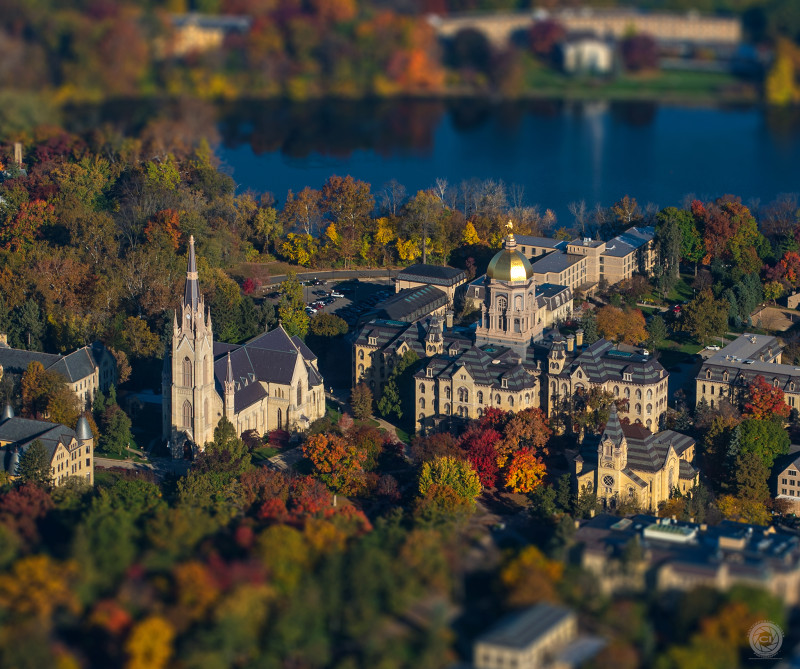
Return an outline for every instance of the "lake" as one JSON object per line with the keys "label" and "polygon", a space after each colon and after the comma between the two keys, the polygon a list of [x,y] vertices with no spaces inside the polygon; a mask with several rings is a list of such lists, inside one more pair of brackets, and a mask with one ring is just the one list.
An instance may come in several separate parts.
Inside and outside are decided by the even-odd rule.
{"label": "lake", "polygon": [[288,189],[319,188],[331,174],[348,175],[370,182],[376,192],[392,178],[404,185],[410,193],[433,186],[437,178],[445,178],[452,186],[469,179],[493,179],[524,187],[525,204],[553,209],[562,222],[569,224],[568,203],[583,199],[591,209],[597,203],[609,205],[628,193],[642,204],[680,205],[689,193],[706,200],[729,192],[741,196],[746,203],[758,200],[763,204],[784,193],[800,191],[800,120],[796,112],[767,112],[758,108],[694,108],[642,103],[533,102],[495,105],[468,100],[440,102],[334,103],[294,106],[267,104],[247,107],[227,116],[220,124],[222,142],[217,152],[241,188],[272,192],[282,202]]}
{"label": "lake", "polygon": [[352,176],[369,182],[377,194],[390,179],[396,179],[411,193],[433,186],[438,177],[453,186],[470,179],[493,179],[523,187],[525,204],[554,209],[562,223],[572,223],[567,204],[584,199],[590,209],[597,203],[608,206],[626,194],[636,197],[640,204],[680,205],[689,193],[706,200],[729,192],[741,196],[745,203],[770,201],[782,193],[800,191],[800,110],[778,111],[759,108],[683,107],[644,102],[593,102],[533,101],[497,104],[475,99],[436,101],[314,102],[300,105],[280,102],[239,102],[217,107],[197,102],[183,102],[171,106],[115,105],[73,115],[80,126],[110,121],[131,131],[143,128],[154,116],[165,120],[166,132],[210,135],[216,142],[218,154],[241,190],[270,191],[281,204],[288,189],[318,188],[333,174]]}

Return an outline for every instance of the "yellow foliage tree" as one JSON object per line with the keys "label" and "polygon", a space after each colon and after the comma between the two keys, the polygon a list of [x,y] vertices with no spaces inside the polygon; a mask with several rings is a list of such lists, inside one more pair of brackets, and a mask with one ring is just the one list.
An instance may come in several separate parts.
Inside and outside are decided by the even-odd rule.
{"label": "yellow foliage tree", "polygon": [[71,585],[78,572],[77,565],[72,562],[60,563],[45,555],[37,555],[23,558],[17,561],[9,572],[0,575],[0,608],[9,611],[15,618],[32,617],[42,621],[49,620],[55,610],[62,608],[77,612],[78,603]]}
{"label": "yellow foliage tree", "polygon": [[463,232],[461,241],[463,245],[475,245],[480,244],[480,239],[474,226],[471,222],[467,222]]}
{"label": "yellow foliage tree", "polygon": [[331,223],[327,228],[325,234],[328,239],[334,246],[338,246],[341,241],[341,237],[338,232],[334,223]]}
{"label": "yellow foliage tree", "polygon": [[377,228],[375,234],[375,242],[381,246],[385,246],[395,239],[394,232],[388,218],[382,217],[377,220]]}
{"label": "yellow foliage tree", "polygon": [[526,493],[531,492],[540,485],[546,470],[543,459],[531,448],[521,448],[513,454],[505,476],[505,485],[516,493]]}
{"label": "yellow foliage tree", "polygon": [[398,254],[401,261],[406,262],[411,262],[418,258],[421,252],[419,246],[419,242],[413,239],[403,240],[398,238],[397,245]]}
{"label": "yellow foliage tree", "polygon": [[173,641],[176,634],[170,621],[160,616],[154,615],[146,618],[134,626],[125,644],[125,651],[128,657],[125,669],[162,669],[168,666],[173,653]]}
{"label": "yellow foliage tree", "polygon": [[787,106],[797,101],[800,95],[796,82],[796,75],[795,62],[798,50],[789,41],[782,39],[778,43],[774,62],[766,78],[765,91],[767,102],[774,105]]}
{"label": "yellow foliage tree", "polygon": [[753,500],[742,499],[729,495],[725,495],[719,498],[717,505],[721,513],[726,519],[749,524],[768,525],[771,519],[770,514],[763,503]]}
{"label": "yellow foliage tree", "polygon": [[549,559],[535,546],[527,546],[502,569],[500,575],[501,582],[507,593],[507,602],[513,606],[527,606],[542,601],[554,602],[558,600],[555,586],[560,582],[563,576],[563,564]]}

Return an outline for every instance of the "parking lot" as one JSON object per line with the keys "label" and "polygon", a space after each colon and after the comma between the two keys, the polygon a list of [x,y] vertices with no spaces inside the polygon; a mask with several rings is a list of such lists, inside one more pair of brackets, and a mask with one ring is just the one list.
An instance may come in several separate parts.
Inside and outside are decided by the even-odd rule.
{"label": "parking lot", "polygon": [[[361,316],[373,309],[375,305],[391,296],[394,292],[394,285],[391,281],[383,280],[369,281],[349,280],[342,282],[319,282],[316,286],[312,282],[304,286],[304,296],[307,306],[307,313],[311,314],[310,309],[315,309],[314,313],[331,313],[343,318],[351,328],[356,324]],[[330,293],[338,293],[342,297],[332,297]]]}

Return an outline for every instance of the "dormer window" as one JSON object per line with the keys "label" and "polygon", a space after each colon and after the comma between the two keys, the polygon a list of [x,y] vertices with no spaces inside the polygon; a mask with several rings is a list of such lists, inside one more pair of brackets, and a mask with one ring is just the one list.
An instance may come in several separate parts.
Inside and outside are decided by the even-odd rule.
{"label": "dormer window", "polygon": [[712,374],[712,373],[710,369],[707,369],[706,374],[706,378],[709,379],[711,378]]}
{"label": "dormer window", "polygon": [[369,345],[372,346],[377,346],[377,338],[372,336],[368,338]]}
{"label": "dormer window", "polygon": [[503,388],[507,388],[508,386],[508,382],[506,378],[502,378],[504,379],[501,379],[501,387]]}
{"label": "dormer window", "polygon": [[428,378],[432,378],[433,374],[432,373],[433,371],[431,367],[427,367],[429,368],[426,368],[426,375]]}
{"label": "dormer window", "polygon": [[623,380],[629,382],[633,381],[632,380],[632,373],[628,372],[624,372],[626,373],[623,373]]}

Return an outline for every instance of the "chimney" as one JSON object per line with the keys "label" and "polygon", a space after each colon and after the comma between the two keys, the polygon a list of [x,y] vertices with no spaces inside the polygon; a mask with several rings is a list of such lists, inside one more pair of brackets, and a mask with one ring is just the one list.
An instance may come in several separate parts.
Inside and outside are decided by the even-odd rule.
{"label": "chimney", "polygon": [[578,347],[582,347],[583,346],[583,342],[584,330],[580,328],[575,332],[575,337],[576,343]]}
{"label": "chimney", "polygon": [[574,352],[575,348],[575,337],[572,335],[568,335],[567,338],[567,352]]}
{"label": "chimney", "polygon": [[22,144],[19,142],[14,142],[14,161],[19,168],[22,168],[23,163],[22,162]]}
{"label": "chimney", "polygon": [[446,322],[446,327],[448,330],[453,328],[453,320],[454,314],[453,310],[448,308],[445,314]]}

